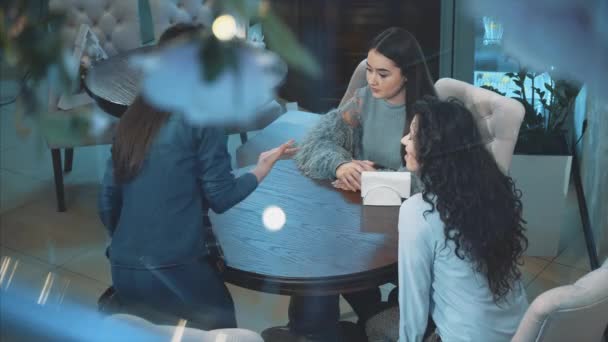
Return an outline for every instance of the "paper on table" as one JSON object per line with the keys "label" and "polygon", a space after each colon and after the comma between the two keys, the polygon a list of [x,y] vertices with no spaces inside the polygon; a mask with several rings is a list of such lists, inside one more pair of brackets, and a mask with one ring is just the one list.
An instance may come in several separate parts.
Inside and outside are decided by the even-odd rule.
{"label": "paper on table", "polygon": [[366,171],[362,172],[361,183],[361,194],[364,205],[387,206],[399,206],[402,202],[402,198],[406,198],[410,196],[411,184],[411,176],[410,172],[375,172]]}

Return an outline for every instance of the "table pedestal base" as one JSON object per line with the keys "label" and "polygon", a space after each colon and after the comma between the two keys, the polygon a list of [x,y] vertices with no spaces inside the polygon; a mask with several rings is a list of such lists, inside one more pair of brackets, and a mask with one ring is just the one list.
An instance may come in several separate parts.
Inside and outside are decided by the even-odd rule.
{"label": "table pedestal base", "polygon": [[346,321],[341,321],[336,323],[336,329],[332,331],[321,331],[317,333],[299,334],[286,326],[269,328],[265,330],[261,334],[265,342],[362,342],[367,341],[365,333],[361,327],[354,323]]}

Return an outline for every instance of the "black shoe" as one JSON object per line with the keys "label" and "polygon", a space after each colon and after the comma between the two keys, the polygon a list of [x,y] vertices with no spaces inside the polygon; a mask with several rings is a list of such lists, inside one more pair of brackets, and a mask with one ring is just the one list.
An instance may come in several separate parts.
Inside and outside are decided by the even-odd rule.
{"label": "black shoe", "polygon": [[390,305],[395,306],[393,305],[398,305],[399,287],[395,287],[389,294],[387,301]]}
{"label": "black shoe", "polygon": [[340,341],[345,342],[367,342],[367,337],[365,333],[365,327],[355,323],[347,321],[339,321],[340,331]]}
{"label": "black shoe", "polygon": [[306,335],[301,335],[294,332],[287,326],[280,326],[266,329],[260,334],[265,342],[312,342],[312,340],[307,339]]}
{"label": "black shoe", "polygon": [[110,285],[99,298],[97,302],[98,310],[101,314],[106,315],[110,315],[120,313],[122,306],[118,299],[117,293],[114,288]]}
{"label": "black shoe", "polygon": [[299,333],[292,330],[287,326],[280,326],[266,329],[261,334],[261,335],[265,342],[342,342],[351,341],[347,339],[343,339],[342,340],[339,327],[330,332],[308,333]]}
{"label": "black shoe", "polygon": [[367,338],[364,331],[356,324],[348,321],[340,321],[335,329],[331,329],[334,331],[328,331],[311,334],[301,334],[293,331],[287,326],[275,327],[264,330],[261,335],[265,342],[366,342]]}

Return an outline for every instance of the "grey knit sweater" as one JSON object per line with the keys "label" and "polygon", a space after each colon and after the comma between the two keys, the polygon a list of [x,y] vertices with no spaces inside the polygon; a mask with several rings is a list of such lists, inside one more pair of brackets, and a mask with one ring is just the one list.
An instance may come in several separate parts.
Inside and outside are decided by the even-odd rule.
{"label": "grey knit sweater", "polygon": [[368,159],[388,170],[396,170],[402,168],[402,162],[400,150],[400,142],[405,124],[405,105],[395,106],[382,99],[375,99],[367,86],[357,90],[354,97],[344,105],[327,113],[320,121],[307,135],[299,146],[299,151],[294,158],[298,166],[307,176],[317,179],[334,179],[337,166],[355,159]]}

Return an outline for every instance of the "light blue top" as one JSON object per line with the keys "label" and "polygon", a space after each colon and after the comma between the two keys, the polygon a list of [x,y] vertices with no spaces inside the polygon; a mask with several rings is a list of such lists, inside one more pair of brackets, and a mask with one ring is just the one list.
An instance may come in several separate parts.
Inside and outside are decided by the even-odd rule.
{"label": "light blue top", "polygon": [[509,341],[515,332],[528,306],[525,290],[520,281],[499,305],[494,303],[486,278],[474,270],[471,262],[459,259],[454,252],[455,244],[450,240],[444,249],[444,225],[437,211],[423,215],[431,206],[424,201],[421,194],[415,194],[401,205],[399,219],[399,250],[398,263],[400,291],[399,296],[400,310],[399,341],[421,341],[426,330],[429,313],[437,326],[437,331],[443,342],[464,341],[490,341],[494,342]]}
{"label": "light blue top", "polygon": [[366,160],[370,160],[388,169],[396,170],[402,167],[401,151],[402,147],[400,141],[403,136],[406,123],[406,110],[405,103],[398,105],[391,104],[387,100],[374,98],[370,89],[367,85],[356,92],[362,99],[361,124],[362,128],[362,154],[361,159]]}

